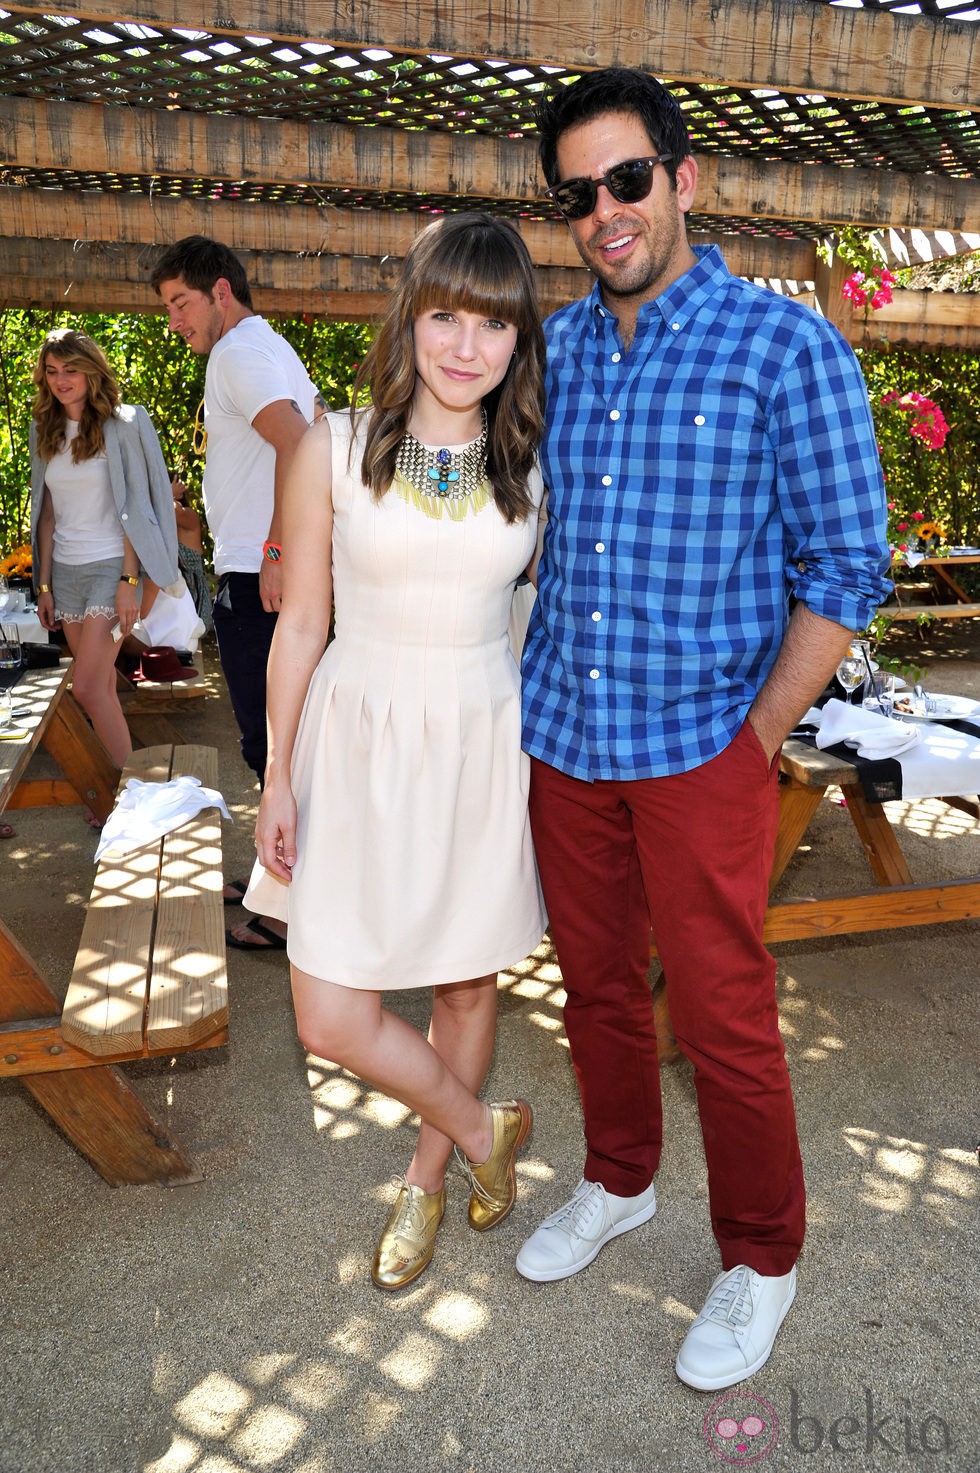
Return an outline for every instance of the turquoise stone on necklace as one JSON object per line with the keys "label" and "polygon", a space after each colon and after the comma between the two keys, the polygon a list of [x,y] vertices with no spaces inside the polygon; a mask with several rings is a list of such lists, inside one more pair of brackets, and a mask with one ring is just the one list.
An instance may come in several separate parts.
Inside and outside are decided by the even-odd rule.
{"label": "turquoise stone on necklace", "polygon": [[452,485],[459,480],[459,471],[452,468],[453,456],[451,451],[446,448],[442,448],[437,451],[435,458],[436,464],[430,467],[427,473],[429,478],[437,483],[437,488],[440,494],[446,494]]}

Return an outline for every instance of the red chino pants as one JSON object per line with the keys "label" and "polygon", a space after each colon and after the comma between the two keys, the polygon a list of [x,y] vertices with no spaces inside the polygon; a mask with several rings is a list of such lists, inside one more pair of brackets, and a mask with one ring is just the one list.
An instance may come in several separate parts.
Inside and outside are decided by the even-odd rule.
{"label": "red chino pants", "polygon": [[662,1109],[656,1037],[648,975],[651,930],[664,968],[671,1019],[678,1043],[692,1063],[707,1167],[711,1220],[725,1270],[743,1263],[763,1274],[784,1275],[795,1264],[805,1232],[805,1193],[791,1089],[777,1016],[774,961],[760,940],[778,817],[777,763],[770,763],[748,722],[720,755],[693,771],[658,778],[585,782],[532,759],[530,802],[532,829],[550,923],[567,994],[565,1025],[582,1100],[587,1150],[584,1176],[618,1195],[635,1196],[647,1187],[659,1166],[662,1144]]}

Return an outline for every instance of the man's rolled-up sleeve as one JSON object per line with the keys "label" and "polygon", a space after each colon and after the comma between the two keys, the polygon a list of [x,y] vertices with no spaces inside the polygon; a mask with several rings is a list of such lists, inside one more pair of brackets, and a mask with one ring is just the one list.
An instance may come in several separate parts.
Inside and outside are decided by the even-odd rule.
{"label": "man's rolled-up sleeve", "polygon": [[893,586],[887,575],[890,564],[885,491],[867,389],[858,361],[844,339],[828,324],[816,318],[803,346],[782,375],[772,400],[769,423],[777,458],[780,504],[787,535],[787,575],[793,592],[811,611],[855,631],[866,628]]}

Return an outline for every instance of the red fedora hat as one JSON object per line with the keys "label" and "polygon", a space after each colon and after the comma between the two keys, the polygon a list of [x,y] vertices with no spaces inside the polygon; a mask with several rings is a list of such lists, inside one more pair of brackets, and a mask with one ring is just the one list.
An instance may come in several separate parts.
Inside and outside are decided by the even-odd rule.
{"label": "red fedora hat", "polygon": [[150,646],[142,651],[140,666],[136,678],[142,681],[158,683],[171,683],[196,677],[198,673],[196,669],[182,664],[174,647],[170,646]]}

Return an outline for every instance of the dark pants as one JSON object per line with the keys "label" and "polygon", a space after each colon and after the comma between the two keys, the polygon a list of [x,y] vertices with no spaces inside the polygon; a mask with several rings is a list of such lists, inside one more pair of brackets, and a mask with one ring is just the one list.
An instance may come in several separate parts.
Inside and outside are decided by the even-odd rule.
{"label": "dark pants", "polygon": [[777,1017],[774,962],[760,940],[778,815],[776,764],[771,765],[747,723],[726,750],[695,771],[660,778],[586,783],[532,759],[530,802],[532,828],[551,928],[567,995],[565,1025],[582,1098],[587,1149],[584,1176],[618,1195],[633,1196],[647,1188],[660,1163],[662,1112],[657,1047],[648,974],[651,927],[665,975],[671,1019],[678,1042],[692,1063],[708,1174],[711,1220],[725,1269],[744,1263],[765,1275],[788,1273],[803,1243],[805,1214],[804,1184],[790,1084]]}
{"label": "dark pants", "polygon": [[266,708],[266,666],[278,615],[264,611],[260,598],[258,574],[232,572],[221,575],[214,604],[213,617],[220,658],[235,717],[241,732],[241,752],[245,763],[255,771],[261,784],[263,780],[267,753]]}

